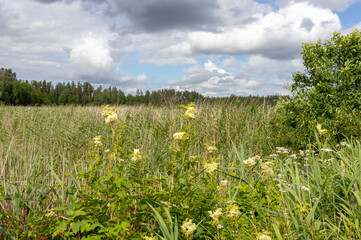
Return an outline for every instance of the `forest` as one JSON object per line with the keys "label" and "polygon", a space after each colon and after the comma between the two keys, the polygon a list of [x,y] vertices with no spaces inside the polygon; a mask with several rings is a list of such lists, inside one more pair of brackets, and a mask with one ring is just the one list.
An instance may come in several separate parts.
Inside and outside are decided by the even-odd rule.
{"label": "forest", "polygon": [[249,96],[245,97],[232,95],[228,97],[206,97],[195,91],[177,91],[173,89],[163,89],[151,91],[147,90],[145,91],[138,89],[135,95],[129,94],[126,95],[122,90],[115,87],[104,87],[100,84],[97,88],[88,82],[62,82],[55,85],[50,81],[40,81],[34,80],[30,81],[17,79],[16,73],[11,70],[13,69],[0,68],[0,104],[11,105],[31,106],[48,105],[102,105],[106,104],[117,105],[137,105],[141,104],[148,105],[154,105],[158,106],[163,105],[174,107],[178,104],[184,104],[197,101],[205,101],[210,102],[219,101],[223,102],[236,101],[252,101],[261,102],[265,101],[270,104],[275,104],[278,98],[277,96],[269,96],[265,97],[253,96]]}

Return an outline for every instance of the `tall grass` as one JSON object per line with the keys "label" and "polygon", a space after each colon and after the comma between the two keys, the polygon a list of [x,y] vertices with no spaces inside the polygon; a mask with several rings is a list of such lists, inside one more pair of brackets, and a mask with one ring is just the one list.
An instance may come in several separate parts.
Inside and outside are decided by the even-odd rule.
{"label": "tall grass", "polygon": [[[8,181],[20,184],[35,183],[52,186],[57,183],[51,168],[63,181],[67,172],[75,170],[74,166],[86,166],[87,152],[87,144],[93,137],[100,135],[109,140],[111,132],[104,124],[101,115],[102,109],[98,107],[20,107],[2,106],[0,110],[0,142],[1,164],[0,175],[4,186]],[[204,148],[204,144],[210,141],[214,141],[221,152],[223,159],[227,159],[230,150],[234,146],[243,145],[250,155],[254,153],[261,154],[270,152],[274,147],[267,136],[267,123],[272,111],[271,107],[264,105],[259,106],[255,105],[210,105],[196,106],[199,110],[198,121],[195,125],[195,134],[199,135],[199,140],[192,150],[200,151]],[[127,124],[125,138],[130,141],[133,147],[141,148],[156,161],[162,162],[166,150],[169,145],[174,128],[173,123],[182,110],[175,108],[140,106],[136,107],[120,107],[119,117]]]}
{"label": "tall grass", "polygon": [[[187,150],[191,155],[202,156],[207,144],[211,143],[218,149],[219,165],[219,176],[211,181],[215,184],[219,180],[229,180],[229,187],[227,194],[228,201],[235,202],[242,208],[242,220],[247,238],[255,237],[264,232],[276,239],[357,239],[361,234],[361,230],[359,226],[361,213],[361,145],[355,139],[337,146],[329,143],[328,136],[320,135],[315,131],[317,142],[310,145],[308,149],[281,150],[277,144],[277,139],[283,136],[271,136],[269,124],[274,108],[264,104],[250,104],[203,104],[197,106],[199,121],[192,122],[193,132],[196,137]],[[79,172],[86,171],[91,165],[88,144],[94,136],[102,135],[105,146],[112,141],[112,131],[104,122],[101,107],[0,107],[0,237],[7,237],[11,239],[26,238],[36,218],[42,217],[40,213],[61,206],[71,205],[69,197],[74,195],[74,189],[80,189],[82,183],[80,179],[74,177]],[[127,125],[123,134],[123,143],[127,149],[140,149],[147,160],[142,167],[149,176],[164,176],[167,180],[166,184],[171,185],[174,178],[163,170],[163,166],[169,159],[169,147],[172,143],[174,133],[187,124],[177,117],[183,113],[183,109],[161,107],[139,106],[137,107],[120,107],[119,118]],[[259,154],[263,160],[253,168],[247,168],[242,161]],[[268,162],[273,167],[274,178],[264,177],[262,164]],[[103,163],[99,172],[107,173],[108,169]],[[172,223],[172,218],[166,208],[166,218]],[[155,211],[158,221],[162,220],[159,212]],[[168,227],[162,223],[162,231]]]}

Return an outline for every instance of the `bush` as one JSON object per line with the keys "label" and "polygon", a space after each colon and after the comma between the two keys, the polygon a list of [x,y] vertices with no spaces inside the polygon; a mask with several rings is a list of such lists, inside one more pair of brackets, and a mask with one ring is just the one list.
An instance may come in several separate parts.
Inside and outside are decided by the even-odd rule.
{"label": "bush", "polygon": [[282,101],[278,104],[273,126],[276,127],[283,125],[285,132],[297,137],[289,137],[288,140],[299,145],[305,145],[308,141],[314,142],[314,132],[317,124],[321,124],[324,128],[328,129],[329,134],[334,135],[339,139],[345,136],[354,136],[359,137],[361,134],[353,129],[358,129],[361,125],[360,121],[361,111],[361,34],[357,29],[348,35],[342,36],[338,33],[334,33],[333,37],[323,43],[319,41],[316,43],[304,43],[302,52],[304,64],[306,69],[305,73],[296,72],[293,76],[293,83],[291,86],[292,98]]}

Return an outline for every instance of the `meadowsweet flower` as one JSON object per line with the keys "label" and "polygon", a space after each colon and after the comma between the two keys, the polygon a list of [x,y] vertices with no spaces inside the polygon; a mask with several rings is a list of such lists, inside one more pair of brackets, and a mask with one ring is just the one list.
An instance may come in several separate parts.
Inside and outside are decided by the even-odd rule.
{"label": "meadowsweet flower", "polygon": [[327,130],[326,129],[322,129],[322,125],[321,124],[317,124],[317,126],[316,127],[320,135],[325,134],[323,133],[327,133]]}
{"label": "meadowsweet flower", "polygon": [[107,156],[109,160],[112,160],[116,158],[116,154],[113,152],[114,153],[109,153]]}
{"label": "meadowsweet flower", "polygon": [[213,174],[216,169],[217,169],[218,165],[218,163],[216,162],[212,162],[210,163],[206,163],[204,164],[204,168],[206,169],[205,171],[210,174]]}
{"label": "meadowsweet flower", "polygon": [[196,112],[197,112],[195,108],[191,106],[187,106],[186,109],[187,109],[185,113],[185,116],[189,118],[194,119],[195,117]]}
{"label": "meadowsweet flower", "polygon": [[153,235],[151,236],[143,236],[142,238],[145,240],[156,240],[156,239]]}
{"label": "meadowsweet flower", "polygon": [[259,159],[260,161],[260,157],[257,155],[251,158],[247,158],[249,159],[243,161],[244,164],[248,167],[252,167],[256,164]]}
{"label": "meadowsweet flower", "polygon": [[233,218],[237,217],[242,213],[239,211],[239,207],[236,205],[230,205],[227,207],[228,211],[228,217]]}
{"label": "meadowsweet flower", "polygon": [[102,144],[101,140],[102,136],[100,135],[93,138],[93,143],[97,146],[102,146]]}
{"label": "meadowsweet flower", "polygon": [[267,236],[269,235],[261,234],[263,235],[259,235],[256,239],[259,240],[272,240],[271,237]]}
{"label": "meadowsweet flower", "polygon": [[310,189],[308,187],[304,186],[302,186],[301,189],[305,191],[310,191]]}
{"label": "meadowsweet flower", "polygon": [[186,139],[187,135],[186,136],[186,132],[177,132],[173,134],[173,138],[176,140],[182,140]]}
{"label": "meadowsweet flower", "polygon": [[217,151],[218,149],[214,146],[208,146],[207,150],[208,150],[209,153],[212,153]]}
{"label": "meadowsweet flower", "polygon": [[44,216],[48,217],[52,217],[57,214],[54,213],[56,212],[54,212],[51,210]]}
{"label": "meadowsweet flower", "polygon": [[219,224],[218,224],[217,228],[220,229],[224,228],[223,227],[223,225]]}
{"label": "meadowsweet flower", "polygon": [[193,233],[196,229],[196,224],[192,222],[194,220],[190,219],[186,218],[186,219],[183,223],[181,227],[181,228],[183,232],[186,236],[188,238],[190,238],[193,234]]}
{"label": "meadowsweet flower", "polygon": [[139,149],[134,149],[133,155],[132,156],[131,161],[135,162],[141,159],[142,157]]}
{"label": "meadowsweet flower", "polygon": [[269,155],[269,157],[278,157],[280,155],[276,154],[273,154]]}
{"label": "meadowsweet flower", "polygon": [[105,121],[106,123],[110,123],[114,122],[118,120],[118,115],[114,112],[120,109],[116,109],[112,107],[110,107],[107,105],[108,106],[103,106],[104,110],[105,109],[102,114],[104,117],[105,115]]}
{"label": "meadowsweet flower", "polygon": [[105,120],[106,123],[110,123],[114,122],[118,120],[118,118],[117,114],[113,112],[113,113],[107,116]]}
{"label": "meadowsweet flower", "polygon": [[221,181],[220,182],[220,186],[225,186],[226,187],[228,183],[228,180],[223,180]]}
{"label": "meadowsweet flower", "polygon": [[222,212],[222,208],[218,208],[216,211],[212,212],[213,211],[208,211],[209,214],[212,219],[212,224],[216,225],[217,224],[219,223],[219,217],[223,214]]}
{"label": "meadowsweet flower", "polygon": [[261,165],[262,171],[262,172],[269,176],[272,176],[274,173],[271,167],[270,168],[267,164],[263,164]]}

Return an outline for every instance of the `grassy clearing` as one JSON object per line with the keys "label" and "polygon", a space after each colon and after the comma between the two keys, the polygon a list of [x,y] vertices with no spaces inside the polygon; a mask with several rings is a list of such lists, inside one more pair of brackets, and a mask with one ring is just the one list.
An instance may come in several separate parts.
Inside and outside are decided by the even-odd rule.
{"label": "grassy clearing", "polygon": [[[361,147],[358,141],[345,142],[339,145],[328,144],[330,135],[315,133],[317,141],[306,149],[293,149],[278,148],[283,137],[270,134],[269,122],[273,112],[273,108],[266,105],[205,105],[197,106],[197,120],[184,118],[184,109],[155,107],[120,107],[118,114],[119,120],[127,125],[124,129],[115,123],[110,126],[104,123],[103,109],[96,107],[0,107],[0,118],[1,185],[0,192],[0,236],[16,239],[141,239],[268,239],[267,236],[273,239],[356,239],[361,235],[359,226],[361,205]],[[188,137],[177,139],[173,136],[177,132],[186,132]],[[102,135],[100,145],[92,138]],[[137,156],[135,149],[139,149],[141,155]]]}

